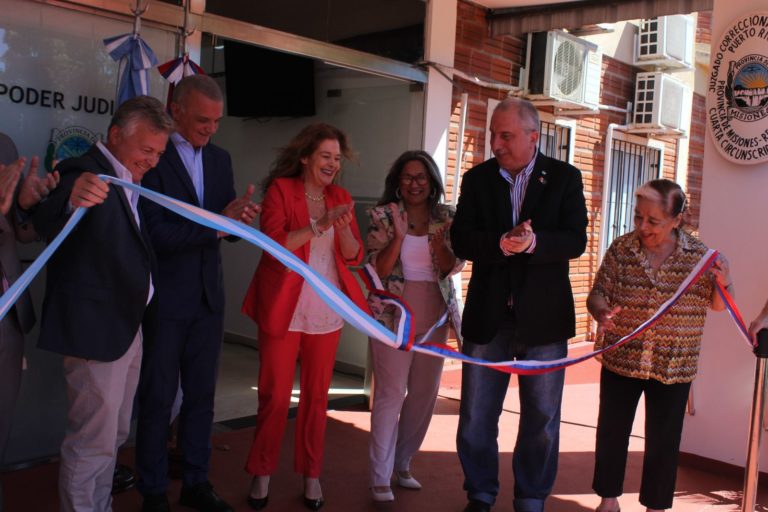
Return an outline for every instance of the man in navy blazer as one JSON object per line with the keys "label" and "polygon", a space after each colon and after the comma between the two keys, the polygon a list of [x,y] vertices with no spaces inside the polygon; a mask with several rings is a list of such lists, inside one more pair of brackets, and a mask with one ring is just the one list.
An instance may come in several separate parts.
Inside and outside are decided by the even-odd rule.
{"label": "man in navy blazer", "polygon": [[51,258],[47,266],[46,288],[38,347],[63,355],[63,366],[69,404],[65,437],[61,449],[59,484],[61,509],[65,511],[111,511],[111,489],[117,449],[128,437],[134,395],[139,378],[142,350],[142,329],[154,291],[156,265],[144,220],[137,209],[138,195],[119,186],[108,186],[95,175],[104,174],[139,183],[146,171],[155,166],[166,145],[172,124],[161,102],[145,95],[124,102],[113,115],[105,145],[98,141],[84,156],[65,160],[56,167],[61,177],[60,186],[33,212],[32,221],[37,233],[49,240],[57,235],[77,206],[90,208],[80,222]]}
{"label": "man in navy blazer", "polygon": [[[574,304],[569,277],[569,260],[579,256],[585,251],[587,216],[580,172],[573,166],[547,157],[537,151],[539,132],[539,116],[534,106],[526,100],[508,98],[498,105],[491,118],[491,148],[495,157],[471,169],[464,175],[456,214],[451,229],[452,246],[457,257],[472,261],[473,265],[462,321],[463,351],[471,356],[494,361],[517,359],[550,360],[566,357],[567,339],[575,334]],[[514,507],[517,512],[541,512],[555,480],[558,457],[560,409],[564,379],[564,370],[540,375],[519,377],[520,414],[518,434],[513,458],[515,480]],[[509,382],[509,374],[476,365],[464,364],[457,448],[465,476],[464,486],[469,500],[465,512],[489,511],[499,491],[498,470],[498,422]]]}
{"label": "man in navy blazer", "polygon": [[[173,402],[180,383],[183,397],[179,418],[179,443],[183,455],[181,504],[199,510],[228,512],[232,508],[214,492],[208,480],[208,471],[216,378],[223,333],[224,295],[220,240],[225,234],[197,224],[147,201],[142,201],[142,207],[159,264],[157,321],[148,337],[139,389],[139,412],[137,436],[137,454],[138,486],[144,498],[142,511],[170,510],[166,494],[168,483],[167,436]],[[209,142],[223,114],[223,99],[221,91],[213,79],[203,74],[182,79],[174,91],[170,112],[177,126],[156,168],[147,173],[143,183],[146,187],[183,201],[249,224],[254,220],[258,207],[249,199],[255,189],[250,185],[245,196],[236,198],[231,160],[228,152]]]}

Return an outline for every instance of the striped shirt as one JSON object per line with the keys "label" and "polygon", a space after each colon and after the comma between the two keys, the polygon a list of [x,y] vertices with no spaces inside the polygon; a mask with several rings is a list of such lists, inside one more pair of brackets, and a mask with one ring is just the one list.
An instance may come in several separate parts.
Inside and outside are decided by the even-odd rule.
{"label": "striped shirt", "polygon": [[[519,218],[522,206],[538,153],[539,152],[535,152],[533,157],[526,167],[515,176],[513,177],[508,170],[501,168],[499,170],[500,175],[509,183],[509,187],[512,215],[512,225],[517,226],[519,222]],[[534,232],[532,243],[524,252],[527,253],[533,253],[536,246],[536,236]],[[504,234],[500,240],[500,246],[503,253],[507,256],[514,254],[508,252],[501,246],[501,242],[506,234]]]}
{"label": "striped shirt", "polygon": [[530,178],[535,164],[537,153],[534,153],[533,158],[523,170],[514,177],[508,170],[501,168],[499,170],[500,174],[509,184],[510,199],[512,207],[512,225],[515,226],[519,223],[519,217],[521,209]]}

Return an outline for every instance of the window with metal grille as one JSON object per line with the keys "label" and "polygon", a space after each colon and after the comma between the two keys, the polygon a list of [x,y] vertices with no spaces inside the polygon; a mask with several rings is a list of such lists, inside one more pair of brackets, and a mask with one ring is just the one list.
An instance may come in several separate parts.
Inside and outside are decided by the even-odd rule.
{"label": "window with metal grille", "polygon": [[632,230],[635,202],[634,190],[647,181],[660,177],[661,161],[661,151],[655,148],[622,140],[614,140],[611,149],[611,163],[609,183],[607,208],[604,214],[604,220],[607,224],[606,234],[602,249],[607,250],[614,239]]}
{"label": "window with metal grille", "polygon": [[569,162],[570,150],[570,140],[571,128],[569,127],[546,121],[540,121],[540,133],[538,145],[538,149],[545,155],[565,162]]}

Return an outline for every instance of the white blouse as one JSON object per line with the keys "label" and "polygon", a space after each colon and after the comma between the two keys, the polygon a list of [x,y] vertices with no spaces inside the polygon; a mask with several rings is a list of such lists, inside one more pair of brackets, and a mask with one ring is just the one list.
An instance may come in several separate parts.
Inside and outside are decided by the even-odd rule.
{"label": "white blouse", "polygon": [[[345,321],[336,313],[320,298],[312,287],[305,280],[302,286],[297,305],[288,330],[310,334],[324,334],[336,331],[342,328]],[[319,237],[313,237],[310,242],[309,266],[331,283],[338,288],[340,284],[334,253],[334,230],[332,226]]]}
{"label": "white blouse", "polygon": [[436,282],[437,280],[434,274],[432,259],[429,248],[428,235],[417,236],[406,234],[401,246],[400,258],[402,265],[404,279],[410,281],[421,281]]}

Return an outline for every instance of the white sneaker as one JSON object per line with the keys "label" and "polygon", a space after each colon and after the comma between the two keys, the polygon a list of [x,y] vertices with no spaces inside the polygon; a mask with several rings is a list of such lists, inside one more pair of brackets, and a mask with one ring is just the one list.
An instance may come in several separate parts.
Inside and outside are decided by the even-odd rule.
{"label": "white sneaker", "polygon": [[378,502],[390,502],[394,501],[394,495],[391,489],[387,486],[385,491],[378,492],[375,488],[371,487],[371,493],[373,501]]}
{"label": "white sneaker", "polygon": [[399,486],[410,489],[417,490],[423,488],[419,481],[412,477],[410,473],[406,471],[395,471],[396,479]]}

